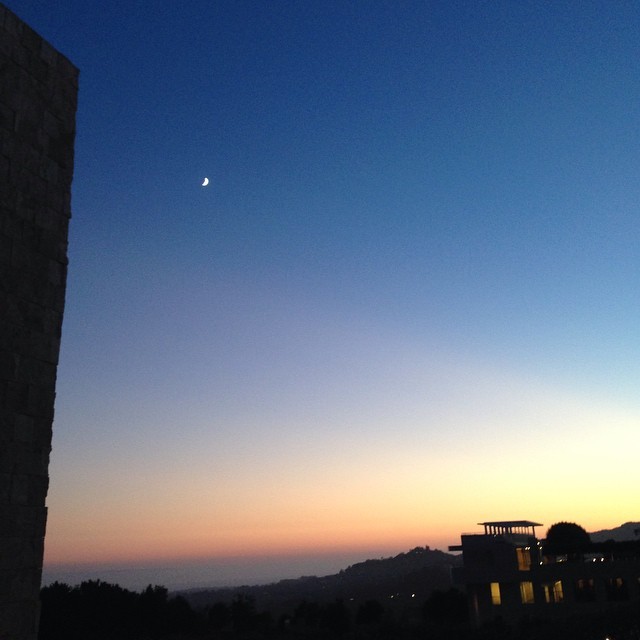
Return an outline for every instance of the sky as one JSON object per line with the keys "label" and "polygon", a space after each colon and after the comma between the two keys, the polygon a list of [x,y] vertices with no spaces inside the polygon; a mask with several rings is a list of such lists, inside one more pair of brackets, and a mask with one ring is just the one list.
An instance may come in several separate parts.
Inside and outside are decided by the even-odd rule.
{"label": "sky", "polygon": [[45,572],[101,572],[97,577],[160,582],[183,570],[183,583],[215,583],[330,573],[355,562],[427,545],[444,550],[484,520],[527,519],[549,526],[562,519],[577,522],[591,532],[637,519],[638,453],[640,442],[640,219],[640,6],[635,2],[390,1],[197,0],[157,3],[146,0],[5,0],[7,5],[81,69],[68,280],[50,470]]}

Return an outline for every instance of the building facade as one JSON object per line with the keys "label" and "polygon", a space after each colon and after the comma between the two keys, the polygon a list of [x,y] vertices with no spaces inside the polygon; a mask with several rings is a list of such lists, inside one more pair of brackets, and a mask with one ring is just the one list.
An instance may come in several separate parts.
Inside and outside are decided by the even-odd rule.
{"label": "building facade", "polygon": [[70,196],[73,167],[78,70],[7,8],[0,4],[0,638],[36,640],[46,518],[46,500],[56,378],[65,295],[67,264],[67,234],[70,215]]}
{"label": "building facade", "polygon": [[561,555],[545,550],[545,540],[538,539],[535,530],[541,524],[523,520],[479,523],[484,527],[483,533],[462,534],[460,545],[451,546],[449,551],[462,551],[463,567],[455,571],[454,581],[466,590],[472,620],[478,625],[500,619],[508,623],[517,623],[524,620],[545,619],[611,610],[633,601],[640,602],[640,546],[636,543],[613,543],[591,544],[574,553],[570,551]]}

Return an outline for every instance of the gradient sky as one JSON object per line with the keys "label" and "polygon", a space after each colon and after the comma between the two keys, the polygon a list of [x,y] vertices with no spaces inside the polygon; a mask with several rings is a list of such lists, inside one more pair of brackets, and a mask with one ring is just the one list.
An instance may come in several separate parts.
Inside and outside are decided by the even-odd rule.
{"label": "gradient sky", "polygon": [[530,519],[546,524],[570,519],[593,531],[636,519],[640,433],[640,7],[637,2],[439,1],[263,1],[5,0],[7,5],[81,68],[68,286],[54,428],[46,557],[47,566],[280,557],[274,577],[297,571],[285,559],[395,554],[424,543],[443,549],[483,520]]}

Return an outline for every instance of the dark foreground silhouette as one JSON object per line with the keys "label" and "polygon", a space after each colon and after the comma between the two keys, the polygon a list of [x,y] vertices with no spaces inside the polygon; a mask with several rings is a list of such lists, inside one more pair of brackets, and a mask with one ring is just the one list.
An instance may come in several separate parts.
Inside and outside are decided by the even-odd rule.
{"label": "dark foreground silhouette", "polygon": [[267,610],[259,610],[253,597],[238,592],[230,602],[212,602],[205,607],[193,608],[183,596],[170,597],[166,588],[151,585],[140,593],[128,591],[120,586],[99,581],[87,581],[76,587],[55,583],[42,589],[42,609],[39,640],[256,640],[260,639],[361,640],[552,640],[580,638],[586,640],[604,640],[603,629],[611,640],[640,640],[640,613],[636,605],[617,612],[551,622],[532,622],[509,628],[498,621],[475,630],[469,626],[465,594],[454,589],[433,592],[426,601],[410,605],[370,600],[345,602],[341,599],[318,601],[301,600],[290,611],[277,613]]}
{"label": "dark foreground silhouette", "polygon": [[165,638],[196,637],[201,630],[202,618],[181,596],[169,598],[167,589],[159,586],[150,586],[140,593],[130,591],[119,586],[98,580],[84,582],[75,588],[58,582],[41,589],[41,613],[39,633],[40,640],[111,639]]}
{"label": "dark foreground silhouette", "polygon": [[183,596],[170,597],[166,588],[151,585],[140,593],[129,591],[119,586],[100,581],[88,581],[74,587],[57,582],[42,589],[42,608],[39,640],[117,640],[194,639],[313,638],[321,639],[342,638],[409,638],[420,637],[439,638],[466,638],[466,599],[459,591],[436,592],[424,603],[406,607],[386,606],[376,600],[346,603],[340,599],[324,602],[302,600],[289,612],[274,615],[271,611],[259,611],[252,597],[239,593],[229,602],[214,602],[195,610]]}

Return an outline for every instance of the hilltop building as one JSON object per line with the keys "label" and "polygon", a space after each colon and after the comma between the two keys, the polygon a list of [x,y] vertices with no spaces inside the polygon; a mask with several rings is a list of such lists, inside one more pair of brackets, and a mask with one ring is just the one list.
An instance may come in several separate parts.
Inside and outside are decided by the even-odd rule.
{"label": "hilltop building", "polygon": [[465,587],[472,620],[478,625],[498,619],[512,624],[528,619],[545,619],[612,609],[631,601],[640,602],[640,544],[634,541],[624,542],[590,543],[575,549],[567,548],[560,554],[536,536],[535,528],[542,524],[524,520],[478,523],[485,528],[483,533],[462,533],[460,545],[450,545],[449,551],[462,551],[464,566],[454,571],[454,582]]}

